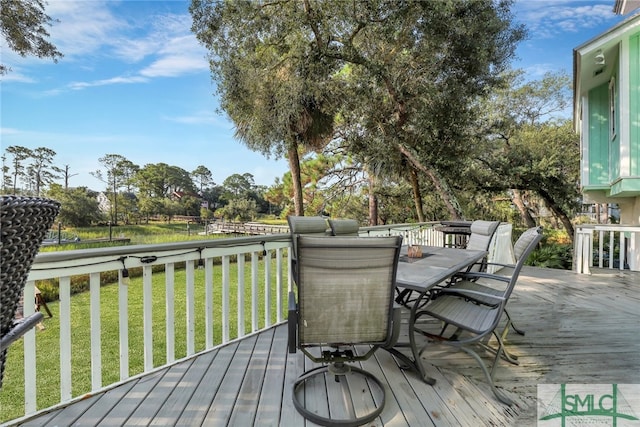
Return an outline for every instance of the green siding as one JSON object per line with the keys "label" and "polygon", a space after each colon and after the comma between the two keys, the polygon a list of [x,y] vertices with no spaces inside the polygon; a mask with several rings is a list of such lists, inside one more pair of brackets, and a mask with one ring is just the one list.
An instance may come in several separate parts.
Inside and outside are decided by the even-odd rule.
{"label": "green siding", "polygon": [[610,175],[609,134],[608,85],[602,85],[591,90],[588,97],[589,125],[588,143],[589,167],[589,185],[609,184],[611,180]]}
{"label": "green siding", "polygon": [[629,120],[630,127],[629,133],[630,153],[631,155],[630,176],[640,176],[640,32],[630,38],[629,49]]}

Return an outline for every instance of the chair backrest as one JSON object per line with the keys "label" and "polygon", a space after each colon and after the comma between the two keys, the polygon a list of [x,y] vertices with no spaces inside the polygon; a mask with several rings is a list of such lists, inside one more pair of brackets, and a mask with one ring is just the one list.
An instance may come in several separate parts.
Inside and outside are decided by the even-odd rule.
{"label": "chair backrest", "polygon": [[[40,246],[59,211],[60,204],[55,201],[41,198],[10,196],[0,196],[0,337],[3,337],[12,330],[15,314],[32,264]],[[2,381],[2,372],[4,368],[5,351],[0,354],[0,386]]]}
{"label": "chair backrest", "polygon": [[524,232],[518,239],[514,245],[514,253],[516,253],[516,263],[510,271],[511,280],[505,295],[507,299],[509,297],[514,287],[520,272],[529,255],[535,248],[543,237],[542,231],[542,227],[532,227]]}
{"label": "chair backrest", "polygon": [[328,221],[333,236],[358,236],[359,228],[360,226],[357,220],[351,219],[329,219]]}
{"label": "chair backrest", "polygon": [[530,244],[531,240],[536,239],[535,243],[537,244],[542,237],[542,227],[533,227],[522,233],[522,234],[514,244],[513,248],[514,256],[516,263],[522,258],[526,259],[535,246],[532,248]]}
{"label": "chair backrest", "polygon": [[466,245],[466,249],[477,250],[488,250],[491,241],[501,221],[493,221],[477,220],[472,222],[470,228],[471,234]]}
{"label": "chair backrest", "polygon": [[380,344],[388,340],[391,333],[393,301],[398,259],[402,240],[400,236],[370,238],[366,237],[338,237],[326,238],[298,236],[298,268],[297,272],[298,294],[298,347],[361,343]]}
{"label": "chair backrest", "polygon": [[292,251],[291,258],[294,263],[297,258],[297,236],[303,235],[312,236],[326,236],[330,235],[326,219],[319,216],[305,217],[307,216],[288,216],[287,219],[292,240]]}
{"label": "chair backrest", "polygon": [[[466,245],[466,249],[473,250],[480,250],[485,251],[489,250],[490,243],[498,228],[500,221],[496,221],[474,220],[470,227],[471,234]],[[470,272],[475,272],[486,271],[487,260],[486,256],[482,261],[469,267],[466,271]]]}

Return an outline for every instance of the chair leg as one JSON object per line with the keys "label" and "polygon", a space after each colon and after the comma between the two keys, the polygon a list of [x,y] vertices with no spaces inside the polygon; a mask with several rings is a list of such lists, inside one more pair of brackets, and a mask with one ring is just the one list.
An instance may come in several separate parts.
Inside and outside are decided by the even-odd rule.
{"label": "chair leg", "polygon": [[486,366],[484,362],[480,357],[474,350],[470,348],[465,345],[455,346],[464,351],[475,359],[481,368],[484,373],[487,380],[494,394],[499,401],[507,405],[511,406],[514,402],[509,398],[496,387],[493,380],[493,374],[495,367],[498,362],[500,358],[500,354],[501,350],[499,350],[494,359],[494,362],[490,373]]}
{"label": "chair leg", "polygon": [[506,309],[504,311],[507,317],[511,327],[516,333],[522,336],[526,335],[525,334],[525,331],[517,327],[516,327],[511,318],[511,317]]}
{"label": "chair leg", "polygon": [[[502,345],[501,356],[504,360],[510,363],[515,365],[519,365],[518,356],[511,353],[507,350],[506,346]],[[484,349],[490,352],[494,355],[498,353],[498,349],[495,348],[488,344],[492,335],[488,335],[480,344]],[[500,335],[501,341],[498,342],[504,343],[510,327],[511,327],[511,323],[509,318],[501,334]],[[494,331],[494,335],[498,338],[498,336]]]}
{"label": "chair leg", "polygon": [[[318,425],[327,426],[356,427],[371,422],[381,414],[384,408],[385,402],[385,387],[378,378],[369,372],[352,365],[343,365],[336,369],[330,365],[324,365],[312,369],[302,374],[295,382],[293,386],[293,402],[296,409],[303,417]],[[338,419],[322,416],[315,412],[307,409],[305,405],[297,396],[302,393],[299,389],[304,388],[306,381],[318,375],[329,375],[334,377],[336,382],[345,383],[345,375],[350,375],[357,374],[362,376],[372,385],[381,390],[381,400],[371,412],[362,416],[349,419]]]}

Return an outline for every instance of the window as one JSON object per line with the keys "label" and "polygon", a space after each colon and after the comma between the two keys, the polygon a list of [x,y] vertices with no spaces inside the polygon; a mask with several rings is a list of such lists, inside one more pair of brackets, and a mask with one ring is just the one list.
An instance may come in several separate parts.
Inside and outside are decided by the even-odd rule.
{"label": "window", "polygon": [[612,77],[609,83],[609,120],[610,140],[614,140],[616,136],[616,96],[615,79],[616,78]]}

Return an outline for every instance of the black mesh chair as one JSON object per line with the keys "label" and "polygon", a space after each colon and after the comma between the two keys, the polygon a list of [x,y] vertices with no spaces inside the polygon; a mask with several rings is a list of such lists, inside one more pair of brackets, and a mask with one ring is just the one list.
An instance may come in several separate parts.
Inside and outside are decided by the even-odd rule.
{"label": "black mesh chair", "polygon": [[8,196],[0,196],[0,232],[1,236],[0,249],[0,386],[1,388],[7,350],[9,346],[44,318],[41,312],[37,312],[27,317],[16,319],[16,313],[30,269],[41,244],[59,211],[60,204],[55,201],[41,198]]}

